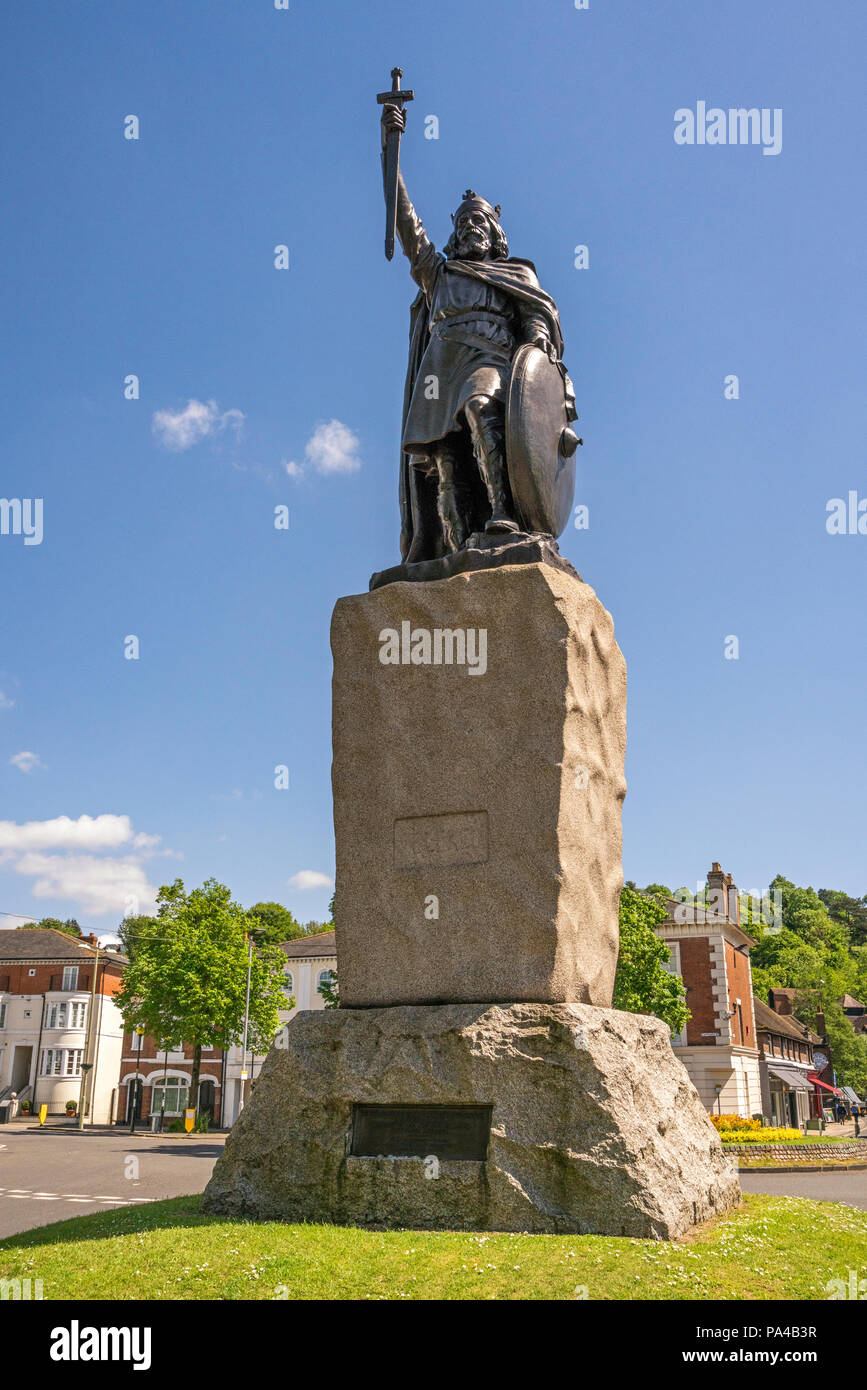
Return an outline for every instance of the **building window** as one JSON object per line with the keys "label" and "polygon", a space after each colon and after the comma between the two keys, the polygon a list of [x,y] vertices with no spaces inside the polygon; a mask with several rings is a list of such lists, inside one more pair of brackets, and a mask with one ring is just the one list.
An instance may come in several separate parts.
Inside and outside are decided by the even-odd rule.
{"label": "building window", "polygon": [[334,980],[334,971],[327,969],[320,972],[317,978],[317,992],[324,986],[332,985]]}
{"label": "building window", "polygon": [[86,1005],[83,1001],[70,1001],[50,1004],[47,1025],[47,1029],[83,1029],[85,1025]]}
{"label": "building window", "polygon": [[62,986],[63,991],[71,991],[78,989],[78,980],[79,966],[68,966],[63,969]]}
{"label": "building window", "polygon": [[57,1076],[76,1077],[80,1076],[83,1053],[83,1049],[55,1049],[43,1049],[40,1074],[44,1076]]}
{"label": "building window", "polygon": [[[663,968],[667,973],[671,973],[682,980],[680,954],[680,943],[676,941],[671,943],[665,943],[669,951],[669,962],[661,962]],[[679,1034],[672,1035],[671,1041],[673,1046],[687,1046],[687,1031],[685,1025]]]}
{"label": "building window", "polygon": [[4,1029],[6,1025],[6,1020],[7,1004],[4,1002],[0,1004],[0,1029]]}
{"label": "building window", "polygon": [[186,1108],[190,1081],[186,1078],[174,1078],[170,1077],[164,1080],[162,1078],[154,1083],[152,1096],[151,1113],[159,1113],[163,1108],[163,1099],[165,1099],[165,1115],[180,1116]]}
{"label": "building window", "polygon": [[291,997],[294,992],[294,982],[292,973],[288,970],[284,972],[284,981],[283,990],[287,997]]}
{"label": "building window", "polygon": [[144,1035],[134,1030],[130,1036],[131,1038],[130,1050],[133,1052],[140,1052],[142,1049],[143,1039]]}

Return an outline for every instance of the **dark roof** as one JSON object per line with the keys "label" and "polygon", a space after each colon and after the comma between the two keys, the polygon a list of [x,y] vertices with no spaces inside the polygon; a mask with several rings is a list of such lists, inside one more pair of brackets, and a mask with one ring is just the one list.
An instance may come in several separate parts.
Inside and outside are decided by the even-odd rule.
{"label": "dark roof", "polygon": [[298,938],[281,943],[281,948],[289,959],[294,959],[325,957],[336,957],[335,932],[332,930],[325,932]]}
{"label": "dark roof", "polygon": [[[79,939],[50,928],[15,928],[0,931],[0,961],[7,963],[25,961],[66,962],[81,963],[94,960],[94,948]],[[108,958],[126,964],[126,957],[116,953],[110,953]],[[101,952],[100,961],[105,959],[105,953]]]}
{"label": "dark roof", "polygon": [[863,1010],[865,1006],[848,994],[845,994],[837,1001],[843,1009],[856,1009]]}
{"label": "dark roof", "polygon": [[754,1012],[757,1031],[765,1031],[817,1044],[821,1042],[821,1038],[792,1015],[781,1015],[777,1013],[756,996],[754,996]]}

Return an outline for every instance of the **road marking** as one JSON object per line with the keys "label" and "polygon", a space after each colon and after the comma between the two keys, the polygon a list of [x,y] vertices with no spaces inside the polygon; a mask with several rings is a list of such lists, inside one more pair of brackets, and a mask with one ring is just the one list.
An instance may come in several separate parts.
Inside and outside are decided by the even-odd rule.
{"label": "road marking", "polygon": [[114,1206],[148,1203],[156,1199],[144,1197],[126,1197],[110,1195],[59,1194],[20,1189],[5,1189],[0,1186],[0,1197],[8,1197],[21,1200],[59,1200],[77,1203],[105,1203]]}

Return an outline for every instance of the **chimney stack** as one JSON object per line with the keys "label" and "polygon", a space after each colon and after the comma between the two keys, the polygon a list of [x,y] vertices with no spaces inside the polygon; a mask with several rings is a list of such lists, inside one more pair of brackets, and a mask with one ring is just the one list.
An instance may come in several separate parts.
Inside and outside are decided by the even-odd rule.
{"label": "chimney stack", "polygon": [[711,870],[707,876],[707,910],[723,917],[736,925],[740,925],[740,911],[737,887],[734,883],[731,874],[724,873],[719,862],[713,861]]}
{"label": "chimney stack", "polygon": [[768,996],[769,1006],[773,1011],[782,1016],[790,1016],[793,1014],[792,997],[794,991],[780,988],[781,989],[770,989]]}

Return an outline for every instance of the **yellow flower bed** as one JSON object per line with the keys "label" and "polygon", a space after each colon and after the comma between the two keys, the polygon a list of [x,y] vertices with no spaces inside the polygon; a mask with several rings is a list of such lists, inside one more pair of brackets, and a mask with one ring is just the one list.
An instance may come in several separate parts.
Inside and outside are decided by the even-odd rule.
{"label": "yellow flower bed", "polygon": [[801,1130],[792,1128],[777,1128],[768,1127],[760,1128],[756,1131],[720,1130],[720,1137],[723,1143],[750,1143],[769,1144],[786,1143],[803,1138]]}
{"label": "yellow flower bed", "polygon": [[761,1121],[734,1115],[719,1115],[713,1114],[709,1117],[718,1131],[732,1131],[745,1132],[762,1130]]}

